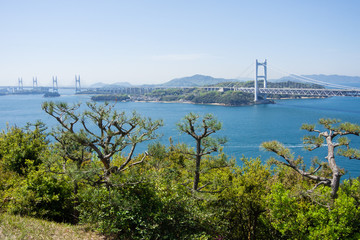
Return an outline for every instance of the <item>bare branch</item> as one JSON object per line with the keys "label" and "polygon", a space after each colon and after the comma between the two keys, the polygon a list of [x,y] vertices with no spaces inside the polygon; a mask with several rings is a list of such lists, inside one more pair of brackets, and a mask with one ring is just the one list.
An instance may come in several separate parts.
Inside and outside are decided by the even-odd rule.
{"label": "bare branch", "polygon": [[127,169],[128,169],[133,166],[143,163],[146,157],[147,155],[148,157],[148,153],[146,151],[145,154],[140,161],[130,164],[128,167],[121,169],[119,169],[120,172],[125,171]]}

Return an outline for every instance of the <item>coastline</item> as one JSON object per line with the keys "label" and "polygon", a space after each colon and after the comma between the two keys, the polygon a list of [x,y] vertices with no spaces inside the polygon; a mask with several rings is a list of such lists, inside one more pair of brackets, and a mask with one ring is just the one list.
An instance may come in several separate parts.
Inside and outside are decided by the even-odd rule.
{"label": "coastline", "polygon": [[319,99],[327,97],[307,96],[290,97],[276,98],[268,98],[264,100],[259,100],[258,102],[250,101],[244,102],[240,104],[230,104],[215,102],[195,102],[183,100],[182,99],[178,100],[159,100],[159,98],[149,97],[136,96],[132,96],[126,95],[126,98],[124,98],[125,95],[121,97],[114,95],[94,95],[94,97],[90,98],[94,101],[106,101],[129,102],[134,102],[147,103],[145,102],[154,103],[176,103],[191,104],[206,105],[221,106],[234,107],[249,106],[267,104],[276,104],[275,100],[285,100],[308,99]]}
{"label": "coastline", "polygon": [[257,103],[253,102],[245,104],[236,105],[232,105],[223,103],[197,103],[189,101],[170,101],[152,100],[147,101],[145,100],[136,100],[131,102],[140,102],[147,103],[145,102],[158,103],[180,103],[187,104],[204,105],[208,105],[221,106],[236,107],[245,106],[249,106],[263,104],[275,104],[275,102],[271,100],[267,100],[265,101],[263,100]]}

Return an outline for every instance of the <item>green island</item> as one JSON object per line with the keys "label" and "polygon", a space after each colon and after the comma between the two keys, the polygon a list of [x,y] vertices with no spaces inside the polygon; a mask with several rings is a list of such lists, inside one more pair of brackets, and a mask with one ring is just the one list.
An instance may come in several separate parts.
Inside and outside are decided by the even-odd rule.
{"label": "green island", "polygon": [[[98,94],[91,97],[92,101],[142,101],[165,102],[178,102],[200,104],[215,104],[229,106],[236,106],[251,105],[255,104],[253,94],[249,93],[234,91],[225,91],[221,92],[217,91],[207,91],[201,88],[192,87],[180,88],[172,87],[174,88],[168,88],[156,89],[148,93],[142,94]],[[307,88],[320,89],[324,88],[323,86],[314,84],[298,83],[296,82],[289,81],[285,82],[268,82],[268,88]],[[254,87],[254,81],[249,81],[247,82],[226,82],[205,86],[208,87]],[[308,97],[312,96],[298,96],[283,94],[282,95],[276,94],[268,94],[266,100],[260,98],[262,104],[274,103],[273,99],[295,98]],[[259,80],[260,87],[264,83]]]}
{"label": "green island", "polygon": [[[135,112],[129,113],[114,111],[114,105],[106,102],[101,104],[91,101],[84,105],[49,102],[43,103],[42,109],[59,124],[50,131],[43,122],[30,123],[24,127],[9,126],[0,133],[0,239],[209,239],[360,239],[360,179],[342,179],[346,170],[336,165],[339,159],[360,160],[360,151],[352,146],[349,136],[360,137],[360,125],[333,119],[319,119],[318,123],[304,124],[300,127],[304,132],[303,144],[306,150],[327,149],[318,156],[314,153],[314,161],[307,167],[301,156],[295,157],[288,148],[278,141],[263,142],[261,147],[277,156],[268,160],[243,156],[239,159],[230,158],[222,150],[228,139],[218,136],[223,124],[212,114],[199,115],[191,112],[176,124],[179,133],[189,136],[192,141],[187,144],[181,142],[175,143],[169,138],[169,145],[159,144],[157,131],[164,123],[160,120],[152,120]],[[139,143],[149,143],[146,151],[134,154]]]}

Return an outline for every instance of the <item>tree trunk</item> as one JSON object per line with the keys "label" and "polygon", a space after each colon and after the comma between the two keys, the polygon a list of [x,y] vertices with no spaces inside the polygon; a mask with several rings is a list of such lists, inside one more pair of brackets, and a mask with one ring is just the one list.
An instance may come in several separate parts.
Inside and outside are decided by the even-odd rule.
{"label": "tree trunk", "polygon": [[78,184],[76,180],[74,182],[74,188],[73,192],[74,194],[73,211],[73,224],[77,224],[79,221],[79,216],[80,214],[78,210],[77,211],[78,204],[79,206],[78,189]]}
{"label": "tree trunk", "polygon": [[331,190],[332,188],[331,195],[331,199],[333,199],[333,200],[337,198],[337,191],[339,190],[340,180],[340,179],[342,175],[339,171],[333,173],[333,178],[331,184]]}
{"label": "tree trunk", "polygon": [[195,175],[194,178],[193,186],[193,190],[197,190],[198,188],[200,175],[200,171],[201,153],[201,139],[197,139],[196,159]]}
{"label": "tree trunk", "polygon": [[326,140],[328,148],[328,155],[327,157],[329,165],[332,171],[331,190],[331,199],[333,200],[337,198],[337,192],[339,188],[340,183],[340,179],[342,175],[338,166],[336,165],[334,151],[335,153],[335,146],[332,142],[332,137],[330,133]]}

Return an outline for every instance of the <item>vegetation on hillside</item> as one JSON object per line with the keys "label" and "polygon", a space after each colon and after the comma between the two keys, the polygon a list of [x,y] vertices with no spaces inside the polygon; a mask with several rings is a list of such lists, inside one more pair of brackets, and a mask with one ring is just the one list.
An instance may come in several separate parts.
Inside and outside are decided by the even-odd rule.
{"label": "vegetation on hillside", "polygon": [[240,92],[228,91],[224,92],[212,91],[207,91],[200,89],[195,88],[191,88],[185,89],[176,88],[174,89],[159,89],[155,90],[145,95],[156,99],[159,101],[181,101],[190,102],[198,104],[221,104],[231,106],[238,106],[245,105],[254,104],[254,99],[253,94]]}
{"label": "vegetation on hillside", "polygon": [[130,97],[128,95],[124,94],[110,94],[106,95],[95,95],[91,97],[91,100],[96,101],[118,101],[116,102],[126,101],[130,99]]}
{"label": "vegetation on hillside", "polygon": [[[20,234],[22,238],[36,238],[59,233],[62,229],[34,226],[41,231],[37,233],[31,232],[32,227],[24,228],[13,214],[66,223],[80,226],[84,225],[114,239],[360,239],[360,179],[339,180],[344,171],[336,167],[335,156],[339,155],[359,160],[359,150],[351,148],[351,143],[344,135],[359,135],[359,125],[328,119],[321,119],[319,128],[306,123],[302,128],[307,131],[321,135],[306,136],[304,140],[309,150],[328,145],[327,162],[321,162],[315,159],[313,166],[306,166],[301,158],[294,159],[290,151],[277,142],[264,142],[263,147],[275,153],[284,160],[249,159],[244,156],[237,160],[227,157],[221,149],[226,139],[218,136],[222,126],[213,115],[201,116],[191,112],[178,123],[179,131],[192,137],[194,145],[170,142],[167,146],[153,140],[161,123],[138,115],[114,111],[113,105],[88,103],[85,109],[77,105],[45,103],[43,109],[58,121],[58,127],[50,131],[42,123],[30,124],[24,128],[10,127],[0,132],[0,237],[14,238]],[[134,150],[138,143],[152,139],[146,152],[135,155]],[[32,220],[27,224],[36,225],[38,221]],[[12,226],[19,226],[20,233]],[[41,226],[48,224],[40,221]]]}

